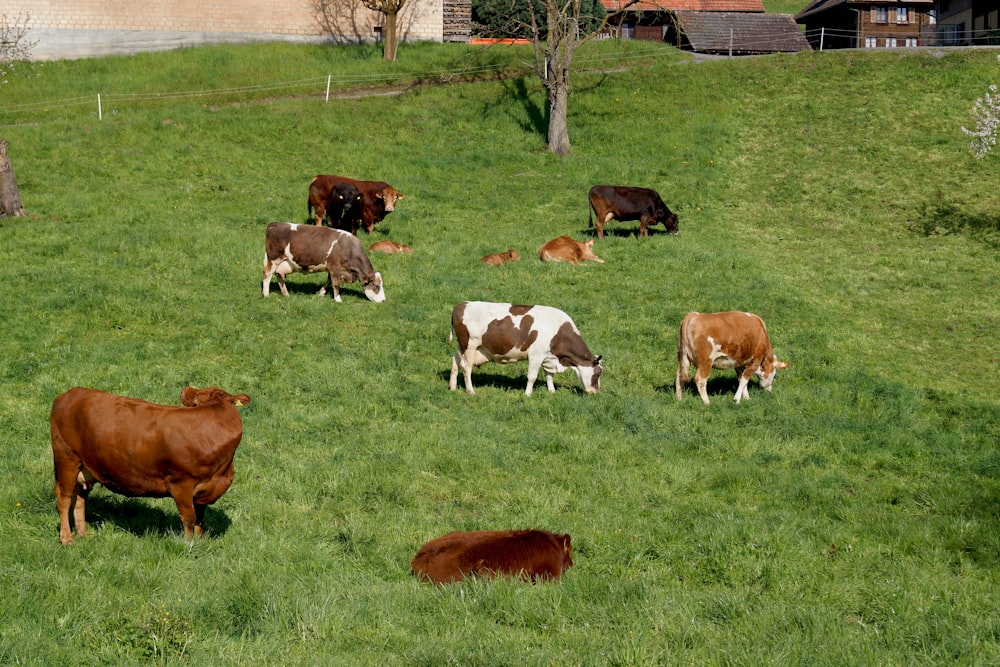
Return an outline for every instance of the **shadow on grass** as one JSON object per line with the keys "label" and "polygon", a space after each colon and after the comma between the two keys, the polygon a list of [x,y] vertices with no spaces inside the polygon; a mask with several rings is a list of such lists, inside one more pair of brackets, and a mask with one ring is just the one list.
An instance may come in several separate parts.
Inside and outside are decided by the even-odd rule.
{"label": "shadow on grass", "polygon": [[917,211],[916,220],[909,223],[913,230],[926,237],[949,234],[965,234],[993,248],[1000,248],[1000,211],[976,211],[968,203],[957,201],[939,192],[928,201],[920,205]]}
{"label": "shadow on grass", "polygon": [[[473,388],[477,390],[486,387],[490,387],[507,391],[515,391],[523,394],[527,385],[527,375],[516,377],[490,374],[488,371],[474,370],[472,376]],[[576,382],[568,386],[556,384],[556,391],[568,390],[575,391],[580,394],[586,394],[576,378],[574,371],[570,370],[564,372],[571,375]],[[534,385],[534,393],[540,392],[547,393],[544,373],[540,373]],[[460,369],[458,376],[456,392],[465,393],[464,376]],[[450,378],[450,367],[449,369],[438,373],[446,388]],[[490,364],[483,364],[488,368]]]}
{"label": "shadow on grass", "polygon": [[[136,536],[183,534],[183,527],[174,501],[170,497],[159,499],[143,499],[101,494],[91,494],[86,503],[87,526],[92,528],[107,523]],[[226,534],[232,522],[225,513],[208,505],[205,511],[203,527],[208,536],[220,536]]]}
{"label": "shadow on grass", "polygon": [[[719,398],[726,398],[733,401],[739,383],[737,376],[725,376],[710,376],[706,388],[710,401]],[[694,382],[692,370],[692,379],[683,385],[684,401],[690,396],[700,401],[697,388]],[[655,391],[673,395],[676,387],[672,384],[659,384],[654,387]],[[752,400],[756,393],[763,391],[754,379],[747,385]]]}

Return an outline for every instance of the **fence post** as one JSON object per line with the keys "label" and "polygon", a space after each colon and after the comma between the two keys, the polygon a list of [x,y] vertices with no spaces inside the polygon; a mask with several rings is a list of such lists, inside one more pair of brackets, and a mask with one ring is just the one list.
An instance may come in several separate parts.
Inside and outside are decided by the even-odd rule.
{"label": "fence post", "polygon": [[821,27],[821,31],[820,44],[819,51],[821,52],[823,51],[825,32],[825,26]]}
{"label": "fence post", "polygon": [[101,96],[99,92],[97,95],[98,111],[99,117],[99,121],[103,119],[102,113]]}
{"label": "fence post", "polygon": [[328,79],[326,89],[326,95],[325,100],[328,104],[330,89],[332,75],[328,75]]}
{"label": "fence post", "polygon": [[729,57],[732,57],[733,43],[733,36],[734,32],[732,28],[731,27],[730,34],[729,53]]}

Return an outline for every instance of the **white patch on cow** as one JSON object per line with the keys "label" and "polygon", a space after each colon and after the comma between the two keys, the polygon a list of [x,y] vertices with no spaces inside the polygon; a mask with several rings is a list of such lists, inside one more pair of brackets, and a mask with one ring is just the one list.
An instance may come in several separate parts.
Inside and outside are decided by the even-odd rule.
{"label": "white patch on cow", "polygon": [[384,302],[386,298],[382,278],[380,272],[375,272],[372,283],[364,287],[364,291],[367,297],[372,301],[378,303]]}
{"label": "white patch on cow", "polygon": [[712,346],[712,350],[710,356],[712,367],[718,369],[732,369],[736,367],[735,361],[725,353],[720,345],[716,343],[713,337],[710,336],[706,338]]}

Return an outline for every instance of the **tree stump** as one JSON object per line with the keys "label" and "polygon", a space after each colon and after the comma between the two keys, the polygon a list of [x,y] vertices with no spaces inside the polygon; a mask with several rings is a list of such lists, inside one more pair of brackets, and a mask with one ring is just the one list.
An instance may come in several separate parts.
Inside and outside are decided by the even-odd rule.
{"label": "tree stump", "polygon": [[22,216],[24,212],[12,166],[7,154],[8,140],[0,138],[0,217],[7,216],[11,217]]}

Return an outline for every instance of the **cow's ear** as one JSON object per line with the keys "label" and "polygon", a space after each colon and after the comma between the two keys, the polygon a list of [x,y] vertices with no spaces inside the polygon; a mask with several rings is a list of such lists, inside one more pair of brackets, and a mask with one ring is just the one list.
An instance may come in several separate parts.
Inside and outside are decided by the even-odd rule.
{"label": "cow's ear", "polygon": [[563,534],[559,536],[562,543],[563,549],[565,553],[570,554],[572,549],[570,534]]}
{"label": "cow's ear", "polygon": [[237,407],[241,407],[251,402],[251,398],[245,394],[241,394],[236,396],[231,396],[233,404]]}

